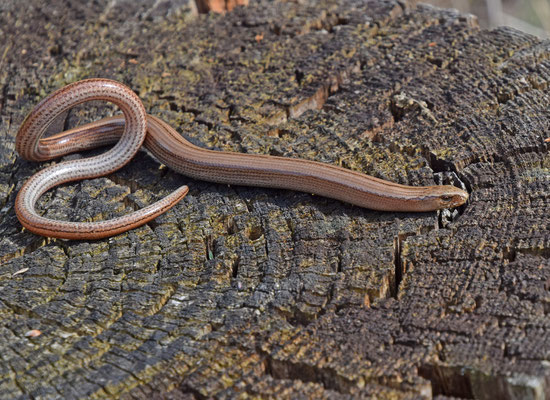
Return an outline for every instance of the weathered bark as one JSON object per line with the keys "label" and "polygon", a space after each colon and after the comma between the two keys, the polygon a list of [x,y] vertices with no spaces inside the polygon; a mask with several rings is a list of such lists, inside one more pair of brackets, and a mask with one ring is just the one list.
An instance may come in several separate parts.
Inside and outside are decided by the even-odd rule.
{"label": "weathered bark", "polygon": [[[403,1],[321,0],[256,2],[223,15],[198,15],[194,3],[173,0],[76,2],[28,0],[25,6],[14,0],[0,3],[0,216],[0,338],[0,398],[203,398],[207,397],[342,398],[546,398],[550,396],[550,236],[550,157],[543,139],[550,135],[549,94],[550,43],[510,29],[479,30],[473,17]],[[470,190],[472,200],[459,212],[412,214],[374,212],[323,198],[289,191],[225,186],[195,181],[167,170],[146,154],[112,176],[60,187],[45,195],[39,203],[48,217],[74,220],[103,219],[124,213],[160,198],[185,182],[192,191],[176,208],[144,227],[107,240],[84,242],[43,239],[21,229],[13,210],[15,196],[23,181],[43,166],[21,160],[14,152],[14,136],[25,115],[47,93],[77,79],[100,76],[124,81],[140,95],[148,112],[161,117],[196,144],[213,149],[300,157],[332,163],[402,183],[420,185],[449,180]],[[101,104],[81,107],[69,115],[67,126],[104,115],[110,111]],[[38,337],[25,336],[33,328],[43,332]]]}

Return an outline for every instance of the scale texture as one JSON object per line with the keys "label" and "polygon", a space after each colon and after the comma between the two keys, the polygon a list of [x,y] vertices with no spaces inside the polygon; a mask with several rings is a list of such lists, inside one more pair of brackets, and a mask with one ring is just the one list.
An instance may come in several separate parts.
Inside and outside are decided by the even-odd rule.
{"label": "scale texture", "polygon": [[[180,0],[96,0],[91,2],[27,0],[24,8],[15,0],[0,2],[0,374],[0,399],[110,398],[133,399],[284,398],[347,399],[550,399],[550,156],[544,138],[550,137],[550,42],[510,29],[481,30],[474,17],[402,0],[252,1],[225,14],[198,14],[196,4]],[[45,165],[25,161],[15,153],[15,135],[27,113],[47,94],[75,80],[96,77],[115,79],[136,90],[148,113],[161,117],[194,144],[210,149],[305,158],[338,165],[402,184],[423,185],[451,183],[471,191],[468,206],[455,212],[414,214],[377,212],[304,193],[206,183],[172,172],[142,152],[127,166],[109,176],[55,188],[40,199],[39,208],[46,217],[76,221],[95,221],[119,216],[158,200],[185,183],[191,188],[186,198],[171,211],[144,226],[110,239],[95,241],[48,240],[21,229],[14,212],[15,195],[25,180]],[[61,129],[109,115],[114,110],[101,102],[77,107],[53,127]]]}

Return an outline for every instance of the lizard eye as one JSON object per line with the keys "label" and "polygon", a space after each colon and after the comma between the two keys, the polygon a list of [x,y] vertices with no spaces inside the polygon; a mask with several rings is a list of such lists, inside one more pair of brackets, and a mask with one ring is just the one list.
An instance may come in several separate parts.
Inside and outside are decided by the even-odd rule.
{"label": "lizard eye", "polygon": [[453,198],[453,196],[448,195],[445,195],[441,196],[441,199],[446,202],[450,202]]}

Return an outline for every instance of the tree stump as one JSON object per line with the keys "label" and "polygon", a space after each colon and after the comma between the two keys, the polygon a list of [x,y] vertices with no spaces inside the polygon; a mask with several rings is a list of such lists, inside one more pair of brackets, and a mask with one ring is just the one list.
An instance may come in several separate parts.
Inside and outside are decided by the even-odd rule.
{"label": "tree stump", "polygon": [[[474,17],[401,0],[256,1],[227,13],[201,15],[189,0],[80,2],[65,0],[19,2],[8,0],[0,4],[0,199],[1,203],[0,238],[0,399],[62,398],[183,399],[232,398],[524,399],[544,399],[550,397],[550,158],[544,138],[550,136],[550,42],[507,28],[480,30]],[[14,151],[14,137],[25,116],[45,95],[70,82],[93,76],[120,80],[138,92],[148,112],[165,120],[193,143],[211,149],[304,158],[334,164],[403,184],[454,183],[472,193],[467,205],[458,210],[426,213],[380,213],[305,193],[212,184],[177,175],[143,152],[128,166],[110,176],[58,187],[42,197],[38,205],[47,217],[79,221],[113,218],[155,201],[182,184],[190,185],[190,194],[172,210],[141,228],[101,241],[48,240],[23,230],[14,213],[14,197],[24,181],[44,166],[22,160]],[[114,110],[99,102],[74,109],[59,126],[67,127],[107,115]]]}

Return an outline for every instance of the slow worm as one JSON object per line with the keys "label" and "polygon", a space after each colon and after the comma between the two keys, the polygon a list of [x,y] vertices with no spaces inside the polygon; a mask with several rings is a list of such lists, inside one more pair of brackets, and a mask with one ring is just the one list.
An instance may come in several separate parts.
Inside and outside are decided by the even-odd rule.
{"label": "slow worm", "polygon": [[[98,222],[73,222],[52,220],[39,215],[34,206],[44,192],[62,183],[107,175],[127,164],[143,144],[161,162],[179,173],[196,179],[228,184],[288,189],[320,195],[374,210],[412,212],[424,212],[460,206],[468,200],[468,193],[454,186],[446,185],[415,187],[397,184],[332,165],[302,159],[215,151],[200,148],[188,142],[165,122],[146,113],[138,97],[127,87],[117,82],[105,79],[90,79],[71,84],[55,92],[39,103],[22,124],[16,137],[16,149],[26,160],[45,161],[70,153],[116,142],[115,147],[100,155],[85,159],[62,162],[49,167],[32,176],[22,187],[16,198],[16,214],[24,227],[37,234],[53,237],[72,239],[98,239],[114,235],[142,225],[169,209],[186,195],[188,188],[184,185],[165,198],[145,208],[115,219]],[[56,116],[74,106],[89,100],[104,100],[112,102],[121,108],[123,115],[108,118],[72,129],[47,138],[41,138]]]}

